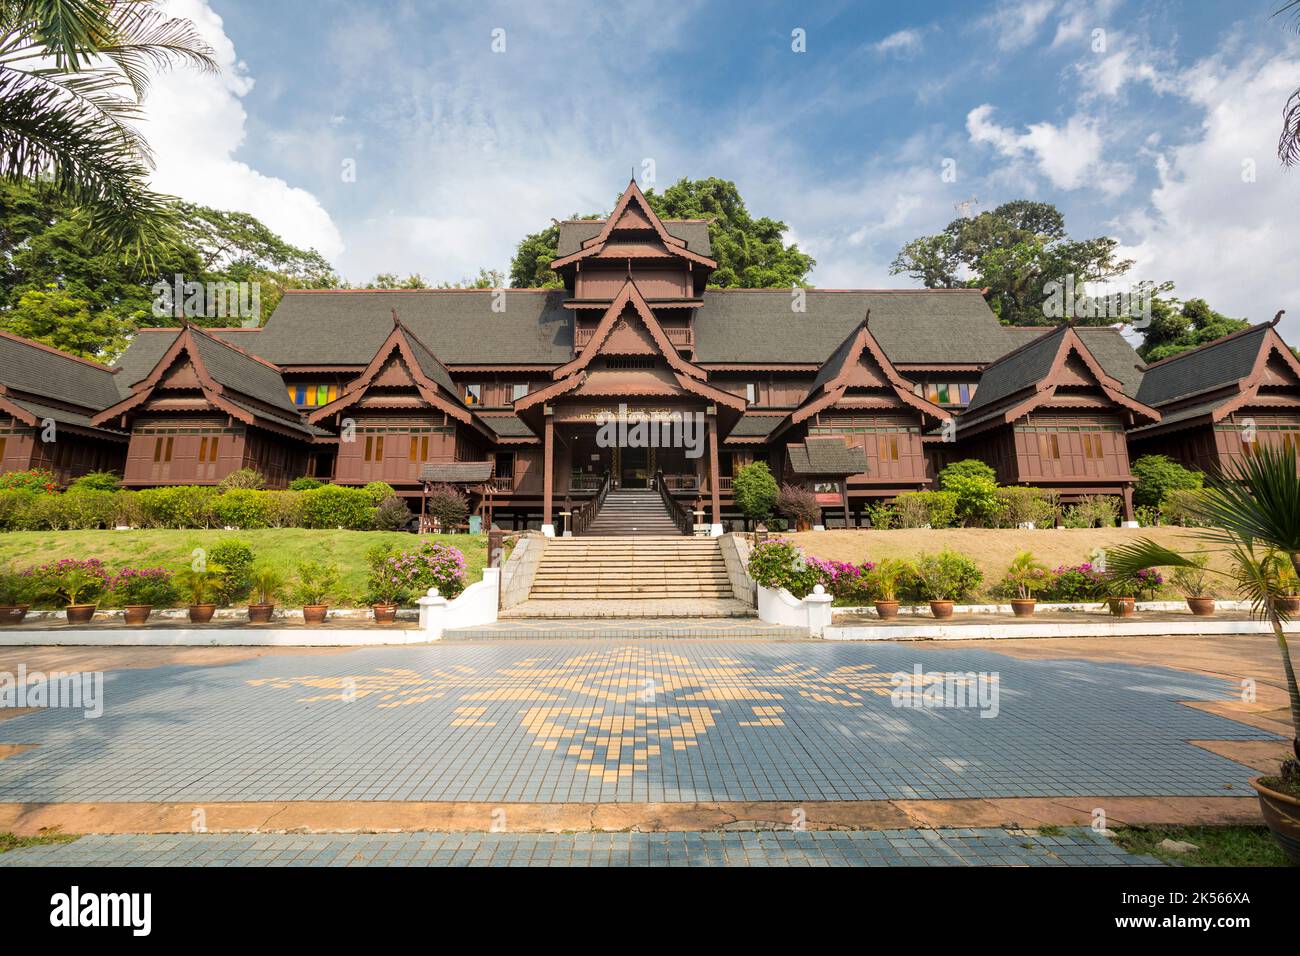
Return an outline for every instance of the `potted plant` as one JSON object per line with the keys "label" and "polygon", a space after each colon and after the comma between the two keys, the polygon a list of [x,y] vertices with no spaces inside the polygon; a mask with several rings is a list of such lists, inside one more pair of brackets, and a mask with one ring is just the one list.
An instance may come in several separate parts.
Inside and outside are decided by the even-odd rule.
{"label": "potted plant", "polygon": [[1184,596],[1189,608],[1194,616],[1212,616],[1215,611],[1215,598],[1209,594],[1208,577],[1208,555],[1200,554],[1188,557],[1193,565],[1174,569],[1171,578],[1173,584]]}
{"label": "potted plant", "polygon": [[16,624],[21,623],[30,607],[29,599],[32,591],[32,582],[30,577],[6,567],[0,571],[0,625]]}
{"label": "potted plant", "polygon": [[[1286,446],[1261,445],[1252,455],[1234,460],[1223,473],[1210,477],[1211,487],[1189,506],[1201,536],[1225,549],[1232,569],[1226,573],[1257,614],[1269,620],[1282,660],[1292,719],[1292,754],[1283,760],[1278,774],[1252,778],[1264,819],[1289,861],[1300,865],[1300,690],[1283,624],[1291,619],[1282,599],[1293,595],[1280,569],[1289,566],[1288,578],[1300,575],[1300,528],[1294,504],[1300,497],[1300,471],[1294,451]],[[1111,566],[1122,574],[1153,567],[1194,568],[1197,562],[1147,539],[1111,551]]]}
{"label": "potted plant", "polygon": [[1030,551],[1018,553],[1009,566],[1003,580],[1003,588],[1014,595],[1011,599],[1013,614],[1017,617],[1027,617],[1034,613],[1036,605],[1035,591],[1042,590],[1050,586],[1052,575],[1048,568],[1036,559]]}
{"label": "potted plant", "polygon": [[1102,586],[1105,592],[1107,605],[1111,615],[1116,617],[1123,618],[1131,617],[1135,612],[1136,606],[1135,587],[1132,576],[1120,575],[1111,571],[1104,579]]}
{"label": "potted plant", "polygon": [[272,618],[276,600],[285,584],[285,575],[278,569],[268,564],[259,564],[253,568],[250,575],[251,585],[251,593],[254,599],[248,606],[249,623],[260,624],[268,623]]}
{"label": "potted plant", "polygon": [[170,606],[176,600],[176,590],[172,580],[172,573],[164,568],[122,568],[110,581],[108,590],[114,602],[124,605],[124,623],[130,626],[139,626],[145,624],[155,606]]}
{"label": "potted plant", "polygon": [[294,598],[302,606],[305,625],[318,626],[324,623],[329,608],[328,600],[338,585],[338,570],[336,565],[312,560],[300,563],[297,570],[297,581],[293,590]]}
{"label": "potted plant", "polygon": [[102,562],[97,559],[63,559],[36,569],[32,574],[39,593],[65,605],[67,624],[85,624],[91,621],[97,607],[96,601],[103,592],[108,576]]}
{"label": "potted plant", "polygon": [[932,614],[936,619],[951,619],[955,601],[969,593],[977,586],[982,578],[981,573],[970,559],[946,549],[936,554],[923,555],[917,563],[916,572],[923,593],[929,603]]}
{"label": "potted plant", "polygon": [[368,598],[376,623],[391,623],[395,620],[399,601],[405,597],[407,592],[404,576],[395,561],[395,548],[381,544],[370,549],[366,555],[370,570],[367,583]]}
{"label": "potted plant", "polygon": [[878,617],[882,620],[892,620],[898,618],[900,602],[897,598],[900,579],[912,568],[909,563],[900,559],[882,559],[867,575],[869,585],[875,595],[874,606]]}
{"label": "potted plant", "polygon": [[217,607],[214,599],[219,591],[223,569],[219,566],[209,563],[197,570],[192,564],[185,567],[175,575],[175,580],[182,593],[189,598],[188,614],[192,624],[205,624],[211,621]]}
{"label": "potted plant", "polygon": [[1276,600],[1279,611],[1291,617],[1300,615],[1300,579],[1289,561],[1284,555],[1278,554],[1274,563],[1276,570],[1279,593]]}

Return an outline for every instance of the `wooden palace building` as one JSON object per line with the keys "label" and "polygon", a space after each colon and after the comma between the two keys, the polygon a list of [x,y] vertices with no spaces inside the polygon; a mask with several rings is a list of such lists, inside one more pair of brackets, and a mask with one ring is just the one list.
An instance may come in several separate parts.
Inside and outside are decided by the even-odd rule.
{"label": "wooden palace building", "polygon": [[1148,368],[1114,327],[1019,328],[1001,325],[979,290],[782,290],[706,289],[713,261],[706,221],[658,219],[634,181],[606,219],[561,222],[555,269],[562,289],[289,291],[261,329],[142,329],[113,369],[0,334],[0,446],[4,471],[48,466],[64,481],[93,469],[117,469],[127,487],[216,482],[240,467],[254,467],[276,488],[303,474],[344,484],[386,481],[415,505],[429,485],[448,482],[468,491],[475,507],[503,527],[583,532],[611,489],[652,491],[682,532],[704,523],[715,533],[739,519],[731,494],[732,475],[747,462],[765,460],[780,482],[806,485],[817,494],[827,525],[860,524],[868,503],[934,487],[939,467],[972,456],[993,465],[1001,482],[1053,489],[1066,501],[1094,494],[1116,495],[1132,519],[1132,456],[1158,452],[1207,470],[1249,450],[1251,440],[1295,444],[1300,431],[1300,364],[1272,325],[1259,325]]}

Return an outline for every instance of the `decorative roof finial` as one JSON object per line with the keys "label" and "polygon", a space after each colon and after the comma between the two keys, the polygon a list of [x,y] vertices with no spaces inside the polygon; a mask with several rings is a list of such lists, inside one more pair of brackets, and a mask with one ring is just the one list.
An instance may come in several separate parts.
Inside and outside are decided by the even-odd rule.
{"label": "decorative roof finial", "polygon": [[1271,325],[1276,326],[1278,325],[1282,317],[1285,313],[1286,309],[1281,309],[1277,311],[1277,312],[1271,322]]}
{"label": "decorative roof finial", "polygon": [[391,307],[391,314],[393,322],[395,328],[400,326],[401,324],[396,311],[395,307]]}

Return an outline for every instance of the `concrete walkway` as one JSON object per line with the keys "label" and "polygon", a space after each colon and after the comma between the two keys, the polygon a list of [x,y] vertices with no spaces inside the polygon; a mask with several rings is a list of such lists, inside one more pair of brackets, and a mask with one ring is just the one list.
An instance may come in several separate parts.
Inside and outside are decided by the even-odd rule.
{"label": "concrete walkway", "polygon": [[0,854],[0,866],[199,866],[204,867],[257,866],[288,867],[450,866],[529,867],[578,866],[766,866],[828,867],[833,866],[1160,866],[1153,857],[1131,855],[1101,836],[1086,829],[1072,829],[1051,835],[995,829],[911,830],[857,832],[706,832],[589,834],[437,833],[370,834],[194,835],[172,836],[146,835],[88,836],[71,843],[24,848]]}

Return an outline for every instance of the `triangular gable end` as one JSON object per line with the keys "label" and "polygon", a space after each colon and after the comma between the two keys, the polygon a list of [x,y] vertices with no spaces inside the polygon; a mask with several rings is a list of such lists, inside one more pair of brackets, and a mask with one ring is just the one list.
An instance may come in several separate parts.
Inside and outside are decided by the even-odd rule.
{"label": "triangular gable end", "polygon": [[581,249],[567,256],[553,260],[549,268],[557,269],[601,252],[617,231],[639,231],[652,230],[664,247],[665,252],[711,269],[717,266],[716,260],[688,250],[685,241],[670,234],[633,178],[597,235],[583,242]]}
{"label": "triangular gable end", "polygon": [[1060,387],[1096,387],[1108,401],[1123,407],[1134,414],[1154,422],[1162,418],[1158,411],[1128,396],[1123,390],[1122,384],[1107,373],[1072,326],[1067,326],[1058,344],[1056,353],[1048,373],[1035,384],[1034,395],[1011,407],[1005,414],[1006,420],[1012,420],[1051,400]]}
{"label": "triangular gable end", "polygon": [[553,372],[553,379],[562,379],[588,367],[597,356],[602,354],[637,355],[656,355],[662,357],[676,373],[704,381],[707,377],[703,370],[683,358],[667,336],[655,315],[633,281],[629,278],[602,317],[588,342],[578,356]]}
{"label": "triangular gable end", "polygon": [[314,424],[357,404],[371,388],[402,387],[413,387],[424,401],[464,423],[474,425],[490,435],[489,430],[480,424],[471,411],[462,404],[456,396],[426,374],[416,353],[421,348],[435,362],[440,361],[399,322],[395,322],[393,330],[378,349],[364,371],[345,388],[335,401],[318,408],[308,415],[308,421]]}

